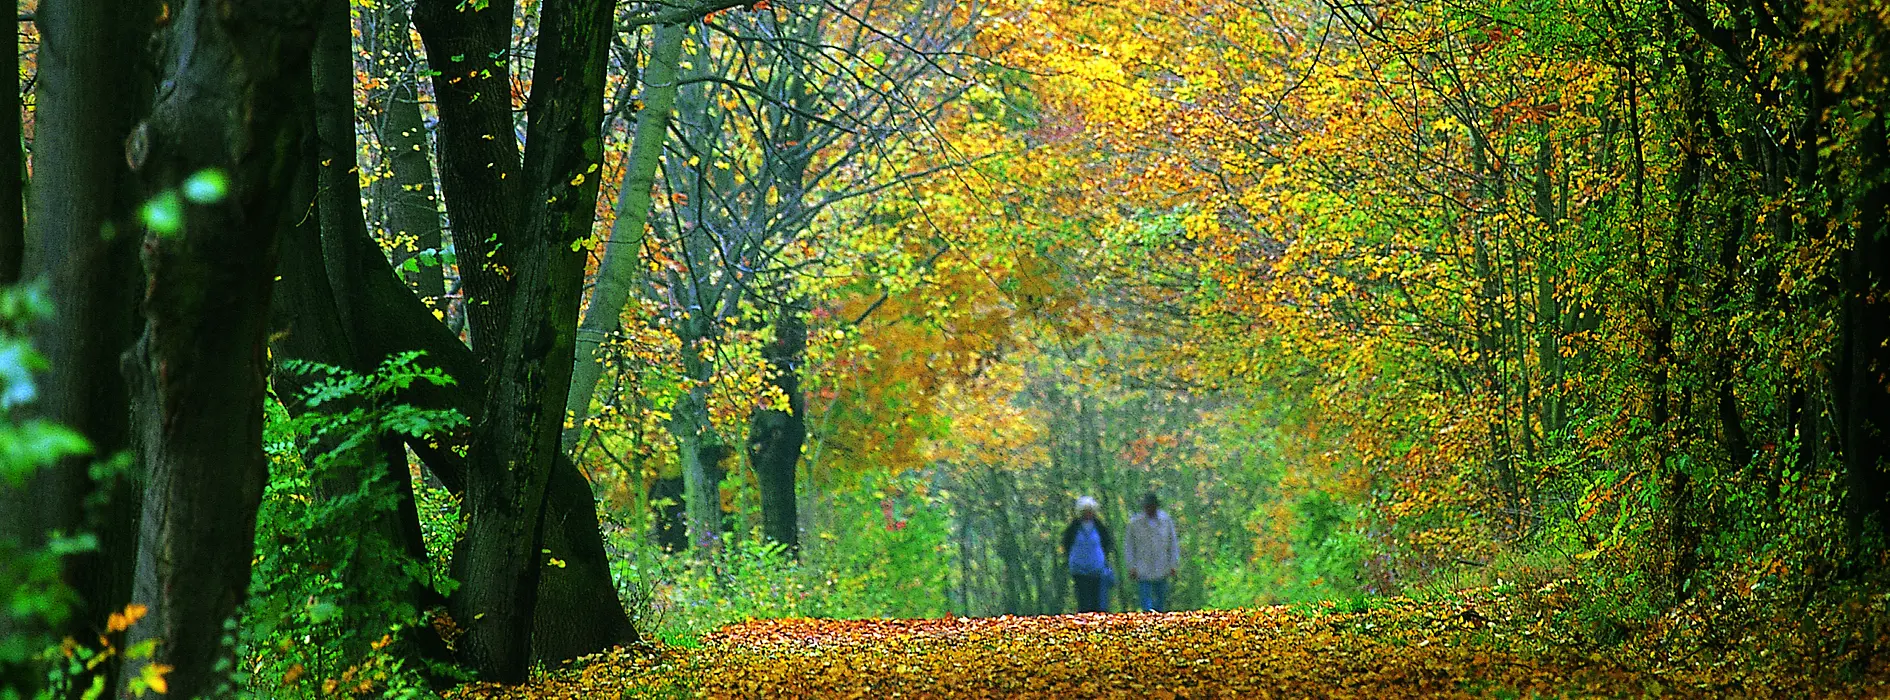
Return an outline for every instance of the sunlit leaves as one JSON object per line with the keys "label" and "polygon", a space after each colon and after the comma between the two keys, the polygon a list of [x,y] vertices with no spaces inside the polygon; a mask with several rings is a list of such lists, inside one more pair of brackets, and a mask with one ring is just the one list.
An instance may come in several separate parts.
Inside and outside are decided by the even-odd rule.
{"label": "sunlit leaves", "polygon": [[141,694],[147,690],[154,693],[161,694],[168,694],[168,682],[165,677],[172,669],[170,665],[158,663],[148,663],[140,666],[138,678],[132,680],[129,685],[134,694]]}

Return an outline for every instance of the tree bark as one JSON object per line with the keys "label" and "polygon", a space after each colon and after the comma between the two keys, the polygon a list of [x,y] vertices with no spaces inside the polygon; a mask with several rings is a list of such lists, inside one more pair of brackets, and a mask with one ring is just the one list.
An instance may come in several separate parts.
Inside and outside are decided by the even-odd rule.
{"label": "tree bark", "polygon": [[[143,47],[148,36],[150,4],[111,8],[70,0],[46,0],[34,14],[41,38],[38,54],[36,181],[43,185],[33,193],[33,234],[25,251],[24,276],[47,280],[56,315],[35,334],[36,349],[57,360],[41,380],[43,416],[84,433],[98,455],[111,455],[130,447],[127,391],[119,360],[138,335],[137,305],[140,276],[132,213],[140,199],[125,160],[123,140],[147,109],[152,79]],[[98,614],[118,609],[129,595],[130,550],[114,550],[111,545],[132,543],[136,494],[116,492],[97,526],[103,551],[85,568],[98,567],[68,580],[93,579],[91,584],[77,586]],[[73,532],[84,522],[82,502],[87,490],[86,459],[60,465],[64,486],[40,503],[55,503],[62,514],[46,523]],[[127,509],[120,520],[112,518],[114,509]]]}
{"label": "tree bark", "polygon": [[710,481],[708,466],[714,442],[713,429],[708,420],[707,397],[711,369],[708,361],[702,357],[699,345],[702,333],[686,333],[683,329],[701,325],[701,316],[676,325],[683,347],[683,371],[689,386],[673,407],[668,427],[676,444],[685,494],[684,505],[692,552],[705,559],[718,548],[722,529],[716,481]]}
{"label": "tree bark", "polygon": [[659,25],[654,32],[649,63],[643,74],[642,109],[639,114],[619,193],[615,218],[578,334],[572,381],[565,408],[569,425],[564,431],[562,447],[568,454],[577,448],[603,366],[602,342],[619,329],[622,311],[639,276],[641,253],[650,215],[655,178],[667,138],[667,129],[678,91],[677,69],[681,50],[689,28],[683,25]]}
{"label": "tree bark", "polygon": [[[547,486],[543,548],[568,565],[564,568],[553,567],[540,577],[533,636],[533,662],[552,664],[635,641],[636,634],[616,594],[599,531],[595,505],[588,481],[567,458],[557,460]],[[457,380],[449,387],[417,387],[400,399],[418,406],[457,409],[476,425],[482,420],[485,373],[470,350],[449,332],[397,277],[362,230],[347,255],[364,263],[348,267],[348,277],[338,285],[358,292],[337,296],[352,307],[352,335],[358,342],[348,366],[355,371],[369,371],[380,359],[396,353],[417,350],[427,352],[421,362],[438,367]],[[434,443],[413,440],[410,445],[449,490],[464,494],[468,470],[464,459],[450,451],[454,445],[463,446],[467,436],[459,435]],[[290,276],[285,273],[281,284],[290,284]]]}
{"label": "tree bark", "polygon": [[795,479],[806,434],[805,400],[800,388],[798,372],[805,352],[806,340],[805,320],[794,305],[782,309],[775,327],[775,339],[764,353],[774,372],[772,383],[788,400],[787,411],[759,407],[752,415],[748,446],[749,459],[758,476],[764,535],[798,555],[798,515],[796,511]]}
{"label": "tree bark", "polygon": [[417,0],[412,19],[425,44],[440,119],[436,138],[442,187],[464,291],[466,313],[473,349],[481,361],[496,366],[504,344],[503,327],[508,320],[514,252],[499,244],[520,224],[521,161],[512,112],[510,60],[510,42],[514,3],[501,0],[482,5],[457,0]]}
{"label": "tree bark", "polygon": [[635,642],[638,637],[618,597],[598,523],[599,519],[589,482],[569,459],[560,454],[550,476],[544,516],[544,550],[565,565],[546,567],[540,578],[531,649],[534,661],[553,666],[618,645]]}
{"label": "tree bark", "polygon": [[1847,486],[1847,512],[1854,556],[1862,562],[1869,556],[1866,545],[1874,529],[1878,537],[1890,532],[1890,474],[1886,474],[1885,434],[1890,432],[1890,393],[1887,389],[1886,372],[1890,372],[1890,298],[1886,298],[1890,280],[1890,242],[1884,226],[1890,222],[1890,184],[1884,177],[1890,168],[1890,119],[1881,114],[1862,131],[1862,160],[1870,184],[1860,193],[1852,246],[1839,258],[1842,287],[1835,410]]}
{"label": "tree bark", "polygon": [[[123,139],[148,106],[151,77],[143,48],[149,31],[149,5],[133,4],[119,8],[66,0],[46,0],[34,14],[40,34],[37,62],[36,178],[42,187],[32,193],[33,227],[18,270],[25,279],[45,282],[55,311],[32,329],[35,348],[54,361],[39,379],[40,398],[29,411],[80,432],[94,448],[92,456],[64,460],[40,472],[24,490],[0,492],[0,510],[24,517],[0,519],[0,527],[29,545],[43,542],[45,531],[90,532],[98,536],[98,550],[66,558],[63,579],[81,601],[64,629],[52,630],[54,637],[94,638],[90,631],[129,600],[136,539],[138,490],[128,477],[95,483],[88,471],[92,463],[123,453],[130,445],[127,390],[119,358],[137,337],[137,291],[141,285],[131,213],[139,199],[124,160]],[[23,177],[16,117],[12,134],[0,138],[0,175],[14,186]],[[116,682],[116,663],[98,667],[108,686]],[[15,202],[21,191],[16,187],[0,203]],[[12,111],[18,116],[18,84],[14,84]],[[0,214],[12,223],[18,211]],[[88,496],[99,500],[88,509]]]}
{"label": "tree bark", "polygon": [[[272,355],[281,360],[301,360],[338,366],[360,372],[354,361],[354,350],[348,338],[322,258],[321,227],[317,197],[318,165],[311,159],[300,168],[300,176],[290,190],[289,203],[310,213],[281,236],[276,283],[272,287],[270,343]],[[272,373],[271,382],[278,396],[294,412],[300,404],[296,399],[307,383],[302,376],[283,370],[278,362]],[[308,130],[313,134],[314,128],[311,121]]]}
{"label": "tree bark", "polygon": [[222,626],[247,594],[256,515],[268,469],[261,445],[265,388],[267,316],[279,234],[303,214],[288,204],[291,186],[306,152],[300,111],[309,105],[309,54],[317,8],[306,2],[193,0],[177,5],[161,31],[160,74],[167,88],[157,96],[149,119],[135,129],[126,154],[157,202],[176,206],[175,227],[155,227],[145,235],[143,259],[147,276],[144,334],[125,360],[135,390],[132,405],[140,464],[147,478],[133,599],[148,606],[148,617],[130,631],[130,642],[161,640],[148,663],[168,664],[169,692],[178,697],[196,697],[216,692],[218,660],[227,659]]}
{"label": "tree bark", "polygon": [[[351,268],[363,262],[349,255],[351,242],[367,235],[358,177],[352,31],[346,0],[319,0],[324,8],[313,53],[311,73],[313,102],[311,111],[317,188],[310,217],[317,225],[313,230],[320,245],[312,261],[314,270],[326,277],[325,310],[335,316],[336,328],[322,327],[323,340],[333,344],[332,351],[310,359],[343,367],[355,353],[351,334],[353,305],[335,303],[336,295],[354,293],[349,281],[358,277]],[[374,363],[352,369],[359,372],[370,371],[382,358],[372,358]],[[331,259],[341,264],[324,264]]]}
{"label": "tree bark", "polygon": [[[328,240],[317,252],[337,259],[330,264],[335,298],[345,308],[355,352],[345,366],[356,372],[371,371],[382,359],[397,353],[418,350],[427,353],[421,362],[440,368],[457,381],[448,387],[416,386],[399,399],[417,406],[458,409],[473,425],[482,421],[485,371],[471,351],[402,283],[363,227],[335,229],[330,234],[346,233],[347,241]],[[540,578],[533,647],[533,661],[552,664],[637,639],[616,594],[598,529],[595,504],[588,482],[568,459],[558,459],[547,486],[544,548],[569,565]],[[464,494],[468,470],[464,459],[450,450],[464,445],[469,436],[461,434],[433,443],[415,440],[410,443],[434,475],[455,493]],[[291,276],[285,273],[281,284],[291,284]]]}
{"label": "tree bark", "polygon": [[452,566],[462,585],[450,601],[454,617],[467,630],[459,643],[462,657],[486,679],[518,683],[526,680],[541,564],[546,485],[561,450],[564,400],[569,392],[585,257],[577,242],[589,235],[594,214],[602,152],[603,95],[612,5],[608,0],[569,0],[544,4],[530,99],[525,174],[531,206],[520,235],[501,238],[520,253],[513,261],[512,296],[504,305],[507,315],[487,384],[486,409],[472,437],[465,504],[470,522]]}
{"label": "tree bark", "polygon": [[[324,240],[343,248],[351,238],[366,238],[355,169],[352,29],[346,1],[327,0],[312,58],[314,159],[307,161],[290,203],[309,213],[284,237],[272,303],[272,351],[274,358],[312,361],[364,373],[373,371],[383,357],[363,357],[350,330],[359,326],[345,322],[334,284],[353,285],[353,277],[333,281],[324,254]],[[389,435],[362,447],[349,463],[356,467],[316,486],[319,497],[343,497],[354,493],[378,469],[397,498],[395,509],[358,523],[361,536],[379,536],[416,561],[425,563],[427,556],[414,502],[406,454],[398,435]],[[310,377],[278,368],[271,381],[292,416],[309,410],[298,398]],[[411,628],[406,638],[427,658],[448,660],[444,643],[429,629],[423,626]],[[418,580],[404,594],[416,611],[443,606],[444,598]],[[351,596],[374,584],[356,575],[343,582]],[[359,561],[337,571],[374,571],[379,562]],[[385,620],[361,620],[349,626],[363,631],[386,625]],[[331,402],[314,410],[330,413],[353,407],[346,402]],[[308,449],[309,461],[334,445],[317,443]],[[343,605],[344,614],[352,614],[358,605]]]}

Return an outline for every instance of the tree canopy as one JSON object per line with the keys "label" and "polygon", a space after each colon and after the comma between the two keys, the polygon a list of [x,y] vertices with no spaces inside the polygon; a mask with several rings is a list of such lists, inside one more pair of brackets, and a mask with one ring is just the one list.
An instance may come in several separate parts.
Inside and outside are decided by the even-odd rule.
{"label": "tree canopy", "polygon": [[[1890,11],[1870,0],[1080,2],[997,0],[182,0],[120,4],[26,0],[20,9],[0,199],[0,696],[434,693],[469,680],[514,684],[608,649],[664,648],[749,619],[1048,615],[1074,610],[1060,537],[1080,495],[1120,527],[1155,493],[1182,528],[1173,604],[1189,610],[1337,604],[1428,640],[1424,602],[1457,594],[1445,617],[1483,606],[1575,631],[1542,648],[1548,687],[1637,681],[1636,672],[1582,676],[1563,652],[1726,649],[1817,688],[1877,677],[1890,549],[1890,113]],[[703,636],[734,664],[781,641],[748,637],[759,623]],[[1151,636],[1251,627],[1247,613],[1201,613]],[[1053,647],[1074,622],[1020,626]],[[817,639],[872,631],[781,623]],[[755,678],[814,673],[784,664]]]}

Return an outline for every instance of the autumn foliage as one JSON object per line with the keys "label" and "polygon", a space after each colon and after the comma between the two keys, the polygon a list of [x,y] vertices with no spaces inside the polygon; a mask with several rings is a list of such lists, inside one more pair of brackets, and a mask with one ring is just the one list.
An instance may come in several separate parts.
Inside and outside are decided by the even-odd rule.
{"label": "autumn foliage", "polygon": [[[21,10],[21,168],[0,167],[0,241],[0,283],[48,278],[58,322],[37,322],[35,287],[6,288],[1,427],[69,426],[71,442],[25,439],[0,495],[0,591],[18,590],[0,629],[0,679],[49,694],[82,685],[315,696],[432,693],[473,677],[533,686],[465,685],[457,697],[588,697],[641,692],[737,697],[1833,695],[1884,693],[1890,554],[1890,10],[1879,0],[1458,1],[695,0],[678,4],[559,0],[189,1],[107,19],[80,1]],[[1075,615],[1060,534],[1082,495],[1117,529],[1156,494],[1182,533],[1170,615]],[[275,159],[209,157],[164,135],[212,124]],[[136,387],[176,389],[208,375],[227,378],[169,417],[132,408]],[[139,53],[200,42],[245,51],[241,75]],[[158,275],[170,254],[228,278]],[[217,570],[178,568],[142,549],[204,556]],[[219,23],[234,17],[281,34],[278,42]],[[166,513],[230,519],[195,531]],[[1108,594],[1113,610],[1137,604],[1126,584]],[[170,584],[214,574],[215,590]]]}

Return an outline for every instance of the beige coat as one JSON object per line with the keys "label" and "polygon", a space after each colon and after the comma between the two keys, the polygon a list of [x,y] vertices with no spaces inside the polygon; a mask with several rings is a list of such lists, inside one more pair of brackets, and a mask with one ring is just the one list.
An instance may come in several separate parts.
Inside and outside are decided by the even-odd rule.
{"label": "beige coat", "polygon": [[1178,538],[1174,523],[1166,512],[1158,510],[1155,518],[1149,518],[1145,513],[1139,512],[1130,519],[1125,537],[1124,560],[1131,577],[1140,580],[1152,580],[1165,578],[1178,567],[1180,556]]}

